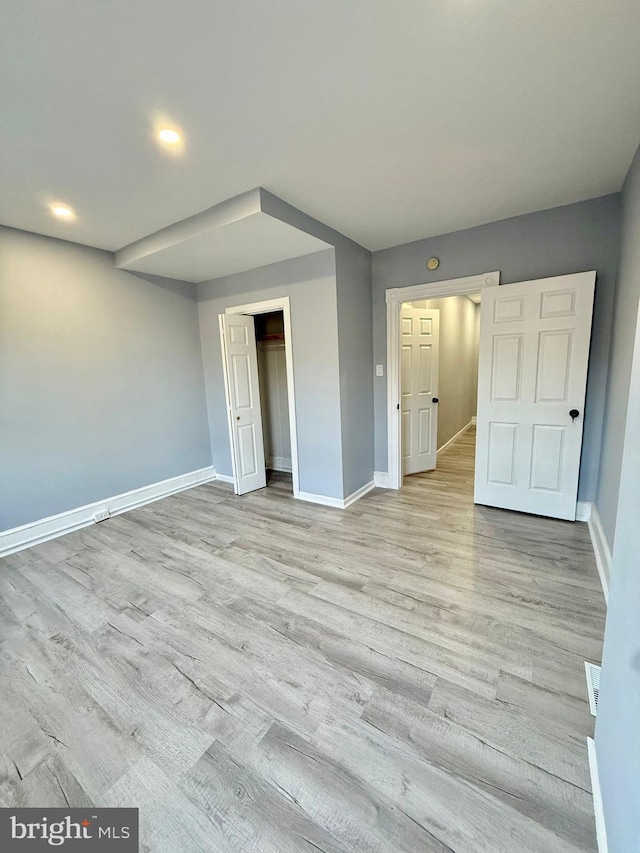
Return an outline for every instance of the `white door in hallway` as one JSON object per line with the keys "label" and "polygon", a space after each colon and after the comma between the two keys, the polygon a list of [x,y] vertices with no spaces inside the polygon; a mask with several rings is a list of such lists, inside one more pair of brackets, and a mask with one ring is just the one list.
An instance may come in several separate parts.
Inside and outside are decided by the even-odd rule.
{"label": "white door in hallway", "polygon": [[235,474],[235,494],[243,494],[266,486],[266,477],[263,435],[254,318],[247,315],[237,314],[221,315],[226,369],[226,387]]}
{"label": "white door in hallway", "polygon": [[595,280],[595,271],[582,273],[518,283],[483,289],[482,300],[479,363],[475,493],[476,503],[575,521]]}
{"label": "white door in hallway", "polygon": [[437,413],[439,341],[439,311],[435,309],[420,309],[403,304],[401,316],[401,440],[404,475],[430,470],[436,468],[437,450]]}

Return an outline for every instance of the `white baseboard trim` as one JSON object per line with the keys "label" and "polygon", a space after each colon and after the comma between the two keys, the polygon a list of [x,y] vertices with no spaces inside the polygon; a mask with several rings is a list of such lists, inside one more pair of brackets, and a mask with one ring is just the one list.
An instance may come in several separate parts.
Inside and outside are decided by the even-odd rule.
{"label": "white baseboard trim", "polygon": [[599,853],[608,853],[608,847],[605,821],[601,790],[599,780],[595,743],[592,738],[587,738],[587,742],[589,765],[593,797],[593,801],[597,839],[597,844]]}
{"label": "white baseboard trim", "polygon": [[584,501],[578,501],[576,511],[576,521],[584,522],[588,522],[591,516],[592,508],[592,503]]}
{"label": "white baseboard trim", "polygon": [[344,500],[332,497],[300,491],[294,497],[300,500],[325,506],[343,509],[344,507]]}
{"label": "white baseboard trim", "polygon": [[344,508],[347,508],[367,494],[375,488],[375,481],[371,480],[354,492],[351,495],[344,499]]}
{"label": "white baseboard trim", "polygon": [[272,470],[287,473],[292,473],[292,462],[290,458],[278,457],[270,457],[266,467]]}
{"label": "white baseboard trim", "polygon": [[452,437],[441,447],[437,449],[437,454],[443,451],[450,445],[454,442],[473,425],[473,420],[467,424],[457,433]]}
{"label": "white baseboard trim", "polygon": [[374,474],[374,483],[376,488],[390,489],[390,480],[389,473],[385,471],[383,472],[377,470]]}
{"label": "white baseboard trim", "polygon": [[608,604],[608,592],[612,561],[611,553],[596,505],[593,503],[588,521],[589,531],[605,600]]}
{"label": "white baseboard trim", "polygon": [[8,555],[91,525],[96,523],[96,516],[102,516],[106,518],[120,514],[192,487],[217,479],[214,467],[208,467],[161,481],[30,523],[0,533],[0,557]]}
{"label": "white baseboard trim", "polygon": [[477,425],[477,417],[475,416],[474,415],[471,419],[471,424],[473,425]]}
{"label": "white baseboard trim", "polygon": [[217,480],[235,485],[235,479],[233,476],[216,473],[215,478]]}
{"label": "white baseboard trim", "polygon": [[375,482],[372,480],[344,499],[340,499],[332,497],[300,491],[295,497],[301,500],[322,505],[340,509],[345,509],[350,506],[376,487]]}

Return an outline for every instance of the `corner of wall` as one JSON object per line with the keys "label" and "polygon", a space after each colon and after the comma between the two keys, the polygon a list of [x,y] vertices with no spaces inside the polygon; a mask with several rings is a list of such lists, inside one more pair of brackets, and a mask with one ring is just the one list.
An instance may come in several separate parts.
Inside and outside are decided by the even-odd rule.
{"label": "corner of wall", "polygon": [[343,462],[343,497],[347,499],[372,483],[374,478],[373,326],[372,311],[372,260],[370,252],[357,244],[345,242],[336,247],[336,275],[341,411],[342,452]]}

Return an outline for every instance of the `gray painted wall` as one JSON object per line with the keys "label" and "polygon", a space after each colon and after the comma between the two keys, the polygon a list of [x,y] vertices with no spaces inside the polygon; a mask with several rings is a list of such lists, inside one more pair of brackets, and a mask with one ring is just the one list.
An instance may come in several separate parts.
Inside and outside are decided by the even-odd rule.
{"label": "gray painted wall", "polygon": [[372,300],[371,277],[371,253],[355,244],[340,244],[336,249],[336,268],[340,381],[344,493],[345,498],[373,479],[374,444]]}
{"label": "gray painted wall", "polygon": [[8,228],[0,228],[0,493],[0,530],[8,529],[149,484],[211,465],[196,307],[194,286],[165,279],[148,280],[114,269],[113,254]]}
{"label": "gray painted wall", "polygon": [[440,401],[438,405],[438,422],[437,447],[441,447],[469,423],[476,412],[475,402],[477,398],[476,313],[476,305],[463,295],[439,299],[426,300],[426,307],[438,309],[440,313],[439,379],[438,396]]}
{"label": "gray painted wall", "polygon": [[640,148],[635,157],[626,179],[622,195],[622,209],[623,213],[618,274],[615,292],[611,346],[603,430],[600,473],[598,483],[596,503],[604,531],[611,549],[614,543],[618,494],[622,459],[622,452],[635,330],[636,314],[640,292]]}
{"label": "gray painted wall", "polygon": [[273,216],[335,246],[337,291],[343,462],[344,498],[373,479],[374,441],[372,301],[371,276],[371,253],[342,234],[261,188],[261,202],[263,210]]}
{"label": "gray painted wall", "polygon": [[[386,324],[385,289],[466,276],[500,269],[502,284],[594,269],[598,270],[585,420],[584,445],[578,497],[589,502],[595,498],[598,473],[619,235],[620,195],[615,194],[588,201],[505,220],[475,228],[431,238],[373,253],[373,297],[374,359],[376,363],[386,363]],[[376,470],[387,471],[386,377],[374,379]],[[438,256],[442,262],[436,272],[427,271],[426,262],[430,256]]]}
{"label": "gray painted wall", "polygon": [[[640,467],[640,315],[636,312],[636,335],[625,436],[609,599],[603,653],[601,681],[595,738],[599,774],[607,832],[609,853],[640,853],[640,523],[640,490],[637,485]],[[640,216],[636,221],[636,242],[640,242]],[[636,275],[640,278],[640,262],[636,267]]]}
{"label": "gray painted wall", "polygon": [[198,291],[201,337],[213,464],[220,473],[231,476],[232,470],[223,376],[218,316],[228,307],[289,296],[291,301],[291,311],[300,485],[302,491],[338,498],[343,498],[342,448],[335,255],[333,248],[322,252],[199,284]]}
{"label": "gray painted wall", "polygon": [[338,311],[338,348],[341,426],[341,441],[343,490],[339,497],[346,497],[373,479],[374,432],[373,427],[373,357],[372,334],[371,253],[345,236],[260,187],[261,208],[264,212],[335,246],[334,276]]}
{"label": "gray painted wall", "polygon": [[610,529],[615,526],[611,582],[603,653],[600,694],[595,739],[607,832],[609,853],[640,853],[640,491],[638,484],[640,468],[640,314],[638,309],[640,290],[640,148],[623,188],[623,217],[612,353],[606,411],[601,474],[597,503],[599,513]]}

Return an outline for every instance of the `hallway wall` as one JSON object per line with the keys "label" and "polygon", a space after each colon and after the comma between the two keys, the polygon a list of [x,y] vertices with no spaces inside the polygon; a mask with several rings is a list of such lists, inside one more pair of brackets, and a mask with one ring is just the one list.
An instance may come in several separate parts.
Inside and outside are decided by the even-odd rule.
{"label": "hallway wall", "polygon": [[465,296],[456,296],[440,299],[426,300],[426,308],[437,308],[440,312],[440,330],[438,427],[437,444],[439,449],[468,424],[476,413],[477,389],[476,305]]}

